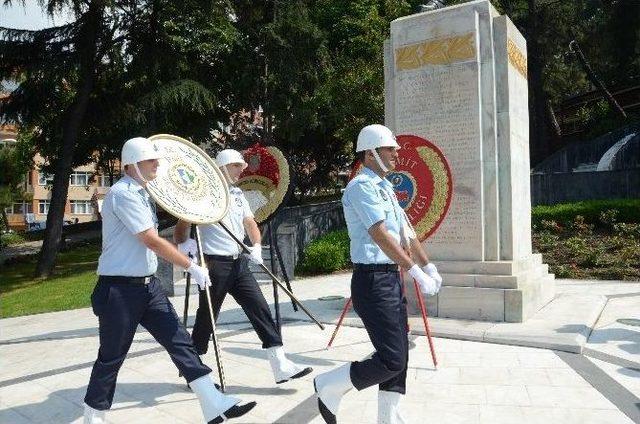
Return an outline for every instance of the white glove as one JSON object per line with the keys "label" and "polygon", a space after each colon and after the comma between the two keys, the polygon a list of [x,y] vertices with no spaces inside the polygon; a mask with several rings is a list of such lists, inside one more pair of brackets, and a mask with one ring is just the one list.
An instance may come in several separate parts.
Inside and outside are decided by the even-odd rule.
{"label": "white glove", "polygon": [[180,243],[179,243],[177,247],[179,251],[185,255],[193,258],[197,257],[198,249],[198,248],[197,244],[195,240],[191,238],[190,238],[185,241],[186,242]]}
{"label": "white glove", "polygon": [[429,276],[436,281],[438,291],[440,290],[442,283],[443,280],[436,267],[433,263],[429,263],[423,267],[422,268],[423,271]]}
{"label": "white glove", "polygon": [[263,264],[262,251],[262,246],[259,242],[253,245],[253,246],[250,250],[250,252],[249,259],[254,263],[258,265],[262,265]]}
{"label": "white glove", "polygon": [[185,271],[189,272],[198,285],[201,290],[205,290],[205,288],[211,286],[211,281],[209,276],[208,269],[205,267],[200,266],[193,261],[190,266]]}
{"label": "white glove", "polygon": [[416,263],[409,270],[409,274],[417,281],[420,287],[421,292],[426,295],[430,296],[435,295],[438,291],[438,287],[436,281],[425,273]]}

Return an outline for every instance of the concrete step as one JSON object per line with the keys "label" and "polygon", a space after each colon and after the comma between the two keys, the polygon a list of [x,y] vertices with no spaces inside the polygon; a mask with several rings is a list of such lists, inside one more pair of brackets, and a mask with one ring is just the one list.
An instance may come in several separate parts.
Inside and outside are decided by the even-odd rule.
{"label": "concrete step", "polygon": [[543,263],[541,254],[533,254],[524,260],[516,261],[437,261],[436,264],[441,274],[473,274],[484,275],[488,274],[497,275],[516,275]]}
{"label": "concrete step", "polygon": [[[520,322],[526,319],[553,299],[555,295],[555,275],[547,273],[547,267],[539,266],[530,279],[522,279],[516,288],[489,288],[474,286],[443,286],[438,295],[425,298],[427,308],[430,314],[444,318],[452,318],[485,321],[497,321]],[[410,313],[417,313],[417,308],[410,305]],[[413,299],[409,302],[414,303],[415,297],[412,293],[406,297]]]}

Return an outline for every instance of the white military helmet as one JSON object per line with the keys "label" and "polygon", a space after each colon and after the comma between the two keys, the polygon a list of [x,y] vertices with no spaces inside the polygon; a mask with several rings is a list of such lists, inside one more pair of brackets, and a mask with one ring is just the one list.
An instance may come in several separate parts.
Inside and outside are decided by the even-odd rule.
{"label": "white military helmet", "polygon": [[141,137],[136,137],[126,141],[123,146],[121,153],[121,166],[135,164],[142,161],[153,159],[159,159],[164,156],[158,146],[152,141],[147,138]]}
{"label": "white military helmet", "polygon": [[373,124],[364,127],[359,134],[357,140],[356,152],[359,152],[369,150],[373,150],[380,147],[391,147],[400,148],[396,141],[395,137],[390,129],[380,124]]}
{"label": "white military helmet", "polygon": [[233,149],[226,149],[219,152],[216,157],[216,163],[219,168],[221,168],[226,165],[234,163],[239,163],[243,164],[243,169],[247,167],[248,165],[244,159],[241,153]]}

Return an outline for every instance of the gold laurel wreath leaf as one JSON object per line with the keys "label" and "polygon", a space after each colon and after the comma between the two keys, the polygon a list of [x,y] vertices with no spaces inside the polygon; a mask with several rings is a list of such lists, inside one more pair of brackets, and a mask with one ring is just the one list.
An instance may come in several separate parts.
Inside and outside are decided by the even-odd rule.
{"label": "gold laurel wreath leaf", "polygon": [[428,147],[419,147],[417,150],[419,155],[433,175],[434,186],[433,197],[428,209],[427,213],[418,223],[415,227],[420,239],[430,232],[437,223],[445,211],[450,182],[448,176],[445,165],[439,155],[432,149]]}
{"label": "gold laurel wreath leaf", "polygon": [[280,173],[280,180],[274,192],[270,194],[268,202],[266,205],[256,211],[255,218],[258,223],[265,221],[271,214],[273,214],[283,201],[290,182],[290,173],[288,163],[280,150],[272,146],[268,146],[268,151],[274,158],[277,162]]}

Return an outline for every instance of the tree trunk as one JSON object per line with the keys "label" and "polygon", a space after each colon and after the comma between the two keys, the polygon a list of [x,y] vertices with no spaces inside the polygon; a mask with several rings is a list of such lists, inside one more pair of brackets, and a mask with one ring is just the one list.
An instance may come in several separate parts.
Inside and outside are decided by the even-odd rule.
{"label": "tree trunk", "polygon": [[108,162],[108,168],[109,184],[110,188],[114,183],[115,173],[115,168],[116,160],[111,158]]}
{"label": "tree trunk", "polygon": [[546,116],[546,96],[543,85],[543,65],[541,59],[541,50],[538,41],[538,12],[536,7],[535,0],[528,0],[527,44],[528,68],[528,73],[530,128],[530,158],[532,166],[539,162],[548,154]]}
{"label": "tree trunk", "polygon": [[626,113],[613,96],[602,81],[598,77],[589,64],[576,40],[572,40],[569,45],[571,51],[575,53],[583,69],[588,76],[591,82],[600,90],[601,94],[605,97],[612,108],[614,110],[622,117],[626,120],[627,116]]}
{"label": "tree trunk", "polygon": [[90,3],[88,12],[80,19],[84,20],[75,44],[80,56],[79,72],[80,78],[78,89],[73,102],[66,111],[63,126],[62,143],[58,160],[56,164],[52,188],[51,203],[47,216],[45,233],[35,272],[35,277],[47,277],[52,272],[60,245],[62,235],[64,212],[68,194],[69,180],[72,169],[74,152],[79,132],[83,122],[90,96],[94,86],[97,61],[97,46],[104,13],[104,5],[103,0],[94,0]]}
{"label": "tree trunk", "polygon": [[[4,205],[0,208],[2,209],[1,214],[3,222],[0,226],[0,229],[4,229],[9,230],[9,223],[7,214]],[[0,237],[0,251],[3,249],[4,245],[3,246],[1,235]]]}

